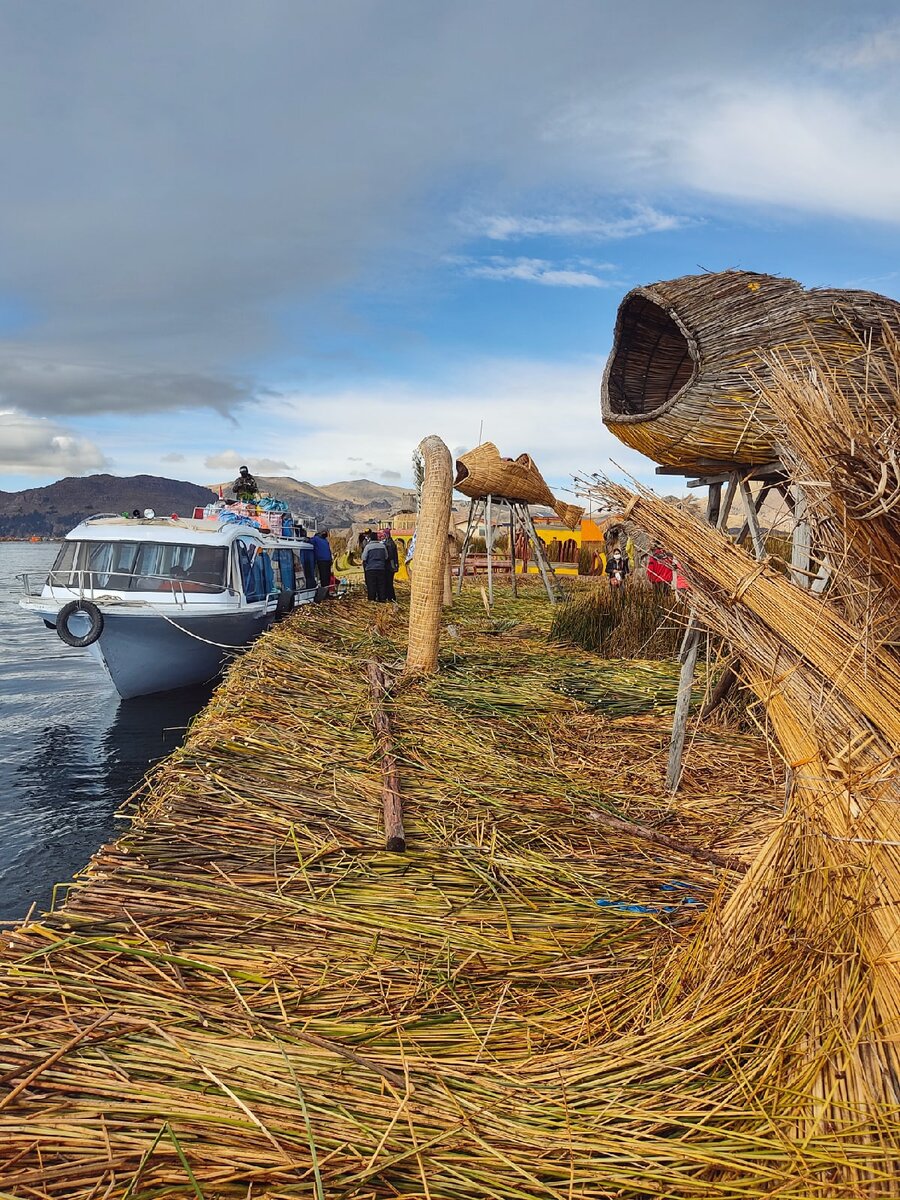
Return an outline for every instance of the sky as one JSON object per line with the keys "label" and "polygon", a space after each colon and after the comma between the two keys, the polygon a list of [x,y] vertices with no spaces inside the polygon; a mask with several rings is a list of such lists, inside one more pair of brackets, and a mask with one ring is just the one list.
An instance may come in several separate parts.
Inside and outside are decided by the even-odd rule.
{"label": "sky", "polygon": [[0,488],[10,491],[96,471],[160,474],[203,482],[229,478],[239,465],[320,483],[361,477],[405,485],[417,441],[436,432],[457,452],[489,437],[506,455],[529,451],[555,486],[570,485],[572,473],[617,467],[650,481],[654,467],[620,444],[601,424],[597,395],[619,301],[630,287],[697,271],[738,267],[794,277],[809,286],[863,287],[900,298],[900,9],[880,0],[746,0],[741,3],[577,0],[168,0],[0,0]]}

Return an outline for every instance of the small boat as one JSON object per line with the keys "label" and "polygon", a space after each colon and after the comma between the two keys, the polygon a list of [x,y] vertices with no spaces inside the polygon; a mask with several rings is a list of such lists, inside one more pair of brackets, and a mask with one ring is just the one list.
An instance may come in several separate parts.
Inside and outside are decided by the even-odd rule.
{"label": "small boat", "polygon": [[195,685],[215,679],[228,660],[280,617],[297,606],[324,599],[329,589],[318,584],[313,548],[307,538],[282,534],[276,537],[248,521],[223,522],[215,517],[156,517],[148,512],[143,519],[103,513],[86,519],[69,532],[47,577],[22,576],[25,594],[20,606],[42,619],[68,646],[85,647],[103,664],[121,697],[129,698]]}

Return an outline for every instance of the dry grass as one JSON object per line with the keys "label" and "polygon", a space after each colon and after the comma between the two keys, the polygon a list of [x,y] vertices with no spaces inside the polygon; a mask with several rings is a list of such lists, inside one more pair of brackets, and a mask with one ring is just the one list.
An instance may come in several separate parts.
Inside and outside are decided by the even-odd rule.
{"label": "dry grass", "polygon": [[[0,984],[0,1190],[20,1197],[407,1197],[740,1196],[768,1189],[806,1198],[835,1153],[858,1154],[827,1130],[798,1149],[784,1139],[796,1097],[782,1091],[773,1054],[796,1044],[801,1019],[790,1007],[791,956],[779,957],[758,987],[727,988],[702,1005],[680,998],[693,968],[680,952],[697,930],[699,906],[677,903],[688,895],[716,909],[736,878],[632,838],[606,836],[591,813],[614,811],[694,843],[749,857],[765,837],[779,790],[764,745],[754,738],[698,735],[689,750],[686,793],[675,805],[662,791],[668,720],[655,714],[611,722],[575,699],[506,716],[463,701],[472,682],[468,671],[444,672],[441,686],[406,685],[393,697],[392,713],[410,851],[394,856],[382,850],[380,783],[361,661],[403,662],[403,618],[352,603],[297,613],[242,658],[180,749],[152,775],[129,833],[99,853],[62,910],[4,938]],[[549,659],[585,658],[528,635],[499,634],[469,592],[451,612],[456,634],[445,629],[441,661],[464,658],[505,669],[514,648],[522,678]],[[545,619],[546,602],[500,596],[499,603],[534,625]]]}

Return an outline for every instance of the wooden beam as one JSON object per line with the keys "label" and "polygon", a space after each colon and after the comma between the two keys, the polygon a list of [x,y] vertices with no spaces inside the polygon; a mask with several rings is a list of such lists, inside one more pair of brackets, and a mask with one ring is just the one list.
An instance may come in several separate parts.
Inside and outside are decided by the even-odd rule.
{"label": "wooden beam", "polygon": [[[742,480],[740,484],[740,490],[745,516],[745,523],[749,529],[756,557],[760,562],[765,556],[765,541],[760,528],[757,513],[757,507],[748,482]],[[761,489],[760,496],[765,495]]]}

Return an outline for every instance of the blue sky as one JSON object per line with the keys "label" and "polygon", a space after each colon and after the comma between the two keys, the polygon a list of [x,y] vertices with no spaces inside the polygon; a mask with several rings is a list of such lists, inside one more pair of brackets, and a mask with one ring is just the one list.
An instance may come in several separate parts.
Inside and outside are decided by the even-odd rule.
{"label": "blue sky", "polygon": [[705,0],[679,5],[639,0],[627,9],[597,0],[518,0],[442,5],[425,0],[350,0],[334,7],[274,0],[110,5],[50,0],[36,7],[0,3],[0,101],[11,118],[0,130],[0,151],[9,167],[0,204],[0,486],[9,490],[95,470],[160,473],[203,481],[227,477],[239,463],[320,483],[353,476],[406,483],[412,449],[422,436],[437,432],[455,449],[475,444],[480,428],[507,453],[531,452],[557,485],[576,471],[607,469],[611,460],[647,479],[653,469],[603,430],[596,398],[618,303],[631,286],[696,271],[738,267],[791,276],[805,284],[870,288],[900,298],[900,26],[894,4],[750,0],[733,13]]}

